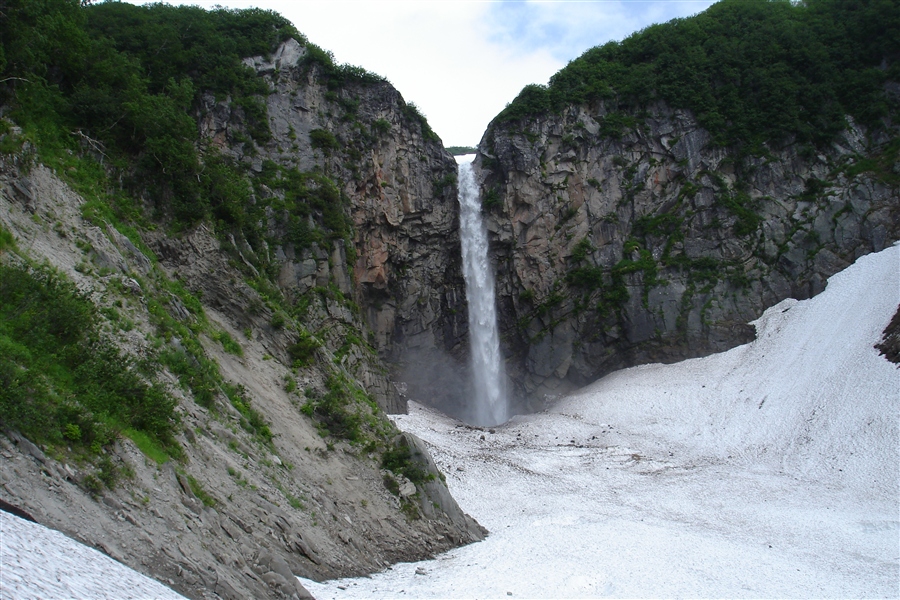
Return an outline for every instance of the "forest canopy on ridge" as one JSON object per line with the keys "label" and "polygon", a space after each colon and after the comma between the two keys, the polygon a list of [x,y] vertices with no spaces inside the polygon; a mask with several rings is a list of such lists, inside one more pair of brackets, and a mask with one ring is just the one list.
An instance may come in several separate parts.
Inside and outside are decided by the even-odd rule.
{"label": "forest canopy on ridge", "polygon": [[649,27],[621,41],[593,47],[553,76],[547,86],[529,85],[494,119],[496,124],[559,112],[567,106],[604,102],[608,111],[641,109],[661,99],[674,108],[690,109],[717,144],[757,148],[762,144],[780,143],[792,140],[817,145],[828,143],[845,125],[846,114],[867,126],[878,126],[887,115],[897,113],[897,102],[884,93],[885,82],[900,80],[900,4],[893,0],[808,0],[801,2],[762,0],[723,0],[699,15]]}

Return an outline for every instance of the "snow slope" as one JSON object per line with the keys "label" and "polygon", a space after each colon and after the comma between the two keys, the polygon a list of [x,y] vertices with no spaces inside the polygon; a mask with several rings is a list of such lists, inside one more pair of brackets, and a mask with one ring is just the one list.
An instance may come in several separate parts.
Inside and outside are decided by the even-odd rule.
{"label": "snow slope", "polygon": [[0,599],[104,599],[114,600],[143,599],[175,600],[184,598],[170,589],[93,549],[67,537],[61,533],[0,510]]}
{"label": "snow slope", "polygon": [[826,291],[809,301],[784,301],[757,320],[758,340],[725,353],[672,365],[648,365],[617,372],[566,398],[546,413],[517,417],[492,432],[466,426],[418,405],[396,421],[428,442],[459,504],[492,532],[488,539],[421,563],[399,565],[369,578],[303,583],[317,598],[666,597],[900,597],[900,372],[872,348],[900,302],[900,246],[864,258],[830,280]]}

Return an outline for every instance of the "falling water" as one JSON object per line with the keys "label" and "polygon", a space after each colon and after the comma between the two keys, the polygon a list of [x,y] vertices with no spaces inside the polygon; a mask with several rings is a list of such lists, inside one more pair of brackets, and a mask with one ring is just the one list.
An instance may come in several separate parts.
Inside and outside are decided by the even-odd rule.
{"label": "falling water", "polygon": [[475,425],[497,425],[509,418],[502,358],[500,352],[495,303],[494,279],[488,255],[487,231],[481,217],[481,205],[471,155],[457,158],[459,165],[460,232],[464,273],[467,294],[471,361],[475,399],[475,404],[471,418]]}

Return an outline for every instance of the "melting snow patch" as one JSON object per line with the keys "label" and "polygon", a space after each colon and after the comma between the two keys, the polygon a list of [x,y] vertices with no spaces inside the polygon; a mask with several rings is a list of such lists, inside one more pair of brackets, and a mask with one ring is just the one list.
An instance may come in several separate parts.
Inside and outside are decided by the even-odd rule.
{"label": "melting snow patch", "polygon": [[144,599],[174,600],[184,598],[166,587],[95,550],[73,540],[58,532],[0,510],[0,599],[50,598],[107,599],[111,600]]}

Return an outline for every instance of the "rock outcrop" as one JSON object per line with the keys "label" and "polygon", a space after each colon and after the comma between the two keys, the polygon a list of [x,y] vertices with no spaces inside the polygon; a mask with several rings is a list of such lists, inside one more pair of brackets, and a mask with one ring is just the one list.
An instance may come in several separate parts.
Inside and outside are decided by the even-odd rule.
{"label": "rock outcrop", "polygon": [[[352,225],[352,249],[343,240],[300,250],[292,242],[286,217],[273,208],[268,210],[269,252],[278,266],[277,284],[292,302],[313,290],[332,284],[358,307],[362,328],[372,333],[368,340],[398,376],[410,381],[409,393],[431,395],[442,388],[431,384],[439,375],[438,365],[454,364],[443,357],[465,354],[464,339],[467,329],[464,283],[461,271],[456,192],[456,163],[413,106],[406,103],[396,88],[372,75],[353,77],[326,73],[320,64],[304,60],[306,49],[290,39],[268,61],[260,57],[245,60],[267,81],[272,92],[266,100],[272,139],[264,145],[242,144],[248,137],[244,112],[228,101],[207,96],[200,122],[203,137],[214,141],[225,152],[260,174],[268,161],[303,172],[323,173],[338,184]],[[404,399],[387,389],[377,398],[389,412],[404,412]]]}
{"label": "rock outcrop", "polygon": [[791,143],[760,156],[740,158],[731,149],[715,146],[690,113],[658,104],[642,115],[633,115],[636,126],[611,133],[603,128],[604,105],[571,107],[559,115],[491,125],[483,138],[476,164],[481,166],[485,204],[497,270],[499,312],[509,373],[523,396],[533,399],[565,392],[621,367],[655,361],[668,362],[723,350],[752,339],[755,331],[745,324],[785,297],[806,298],[823,290],[827,278],[863,254],[882,249],[900,237],[900,199],[896,182],[898,171],[885,146],[890,136],[873,134],[851,124],[826,151]]}

